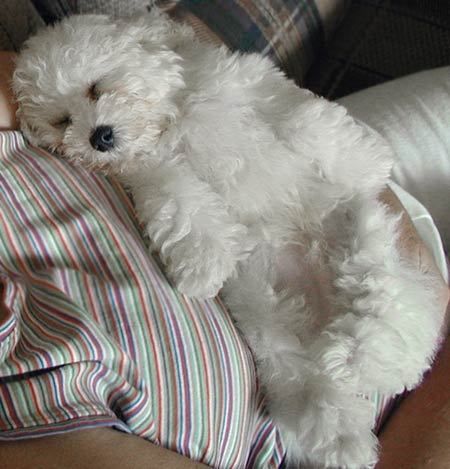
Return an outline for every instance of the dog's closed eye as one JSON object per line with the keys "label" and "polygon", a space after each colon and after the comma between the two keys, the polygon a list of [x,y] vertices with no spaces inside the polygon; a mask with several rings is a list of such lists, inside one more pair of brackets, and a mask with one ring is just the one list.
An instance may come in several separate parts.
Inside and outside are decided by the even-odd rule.
{"label": "dog's closed eye", "polygon": [[73,122],[70,116],[68,115],[66,115],[64,116],[52,123],[53,126],[57,128],[64,129]]}
{"label": "dog's closed eye", "polygon": [[94,82],[89,88],[87,92],[87,97],[92,101],[96,101],[99,99],[100,95],[100,91],[98,86],[98,82]]}

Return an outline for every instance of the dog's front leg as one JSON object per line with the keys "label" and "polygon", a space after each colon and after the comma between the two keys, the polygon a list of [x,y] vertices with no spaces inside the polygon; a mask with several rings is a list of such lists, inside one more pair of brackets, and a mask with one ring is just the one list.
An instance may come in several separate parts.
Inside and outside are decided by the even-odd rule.
{"label": "dog's front leg", "polygon": [[213,191],[209,184],[200,180],[187,166],[171,166],[157,169],[149,177],[145,175],[138,177],[138,182],[133,181],[132,188],[139,217],[146,225],[147,233],[166,266],[168,273],[180,291],[189,296],[200,298],[214,297],[227,279],[234,274],[237,261],[245,259],[252,247],[247,235],[247,228],[235,220],[230,214],[224,201],[220,195]]}

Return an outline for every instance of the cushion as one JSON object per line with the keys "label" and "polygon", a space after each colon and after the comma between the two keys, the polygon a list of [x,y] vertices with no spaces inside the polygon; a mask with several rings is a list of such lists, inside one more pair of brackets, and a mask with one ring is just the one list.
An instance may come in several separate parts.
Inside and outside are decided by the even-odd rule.
{"label": "cushion", "polygon": [[224,43],[233,50],[260,52],[271,57],[292,78],[300,83],[323,44],[331,35],[346,10],[349,0],[189,0],[135,0],[128,2],[121,0],[62,0],[55,2],[48,0],[33,0],[34,5],[47,22],[51,23],[66,15],[74,13],[106,13],[116,16],[122,16],[143,13],[147,5],[151,3],[166,11],[176,19],[190,23],[201,39],[212,41],[220,44]]}
{"label": "cushion", "polygon": [[345,17],[332,39],[312,68],[306,80],[306,86],[316,92],[331,99],[337,98],[367,87],[422,70],[439,67],[450,64],[450,9],[448,0],[353,0]]}
{"label": "cushion", "polygon": [[448,208],[450,199],[450,132],[449,128],[450,116],[450,66],[418,73],[355,93],[339,100],[353,116],[368,124],[384,136],[392,146],[395,153],[395,165],[393,171],[393,179],[408,192],[422,203],[430,213],[436,224],[446,248],[450,248],[450,216]]}
{"label": "cushion", "polygon": [[281,67],[285,70],[286,74],[300,83],[313,58],[320,48],[323,40],[323,29],[321,17],[315,1],[297,0],[214,0],[195,0],[165,1],[157,1],[158,5],[170,10],[174,16],[191,24],[201,38],[213,38],[224,43],[232,50],[238,50],[246,52],[259,52],[270,57]]}
{"label": "cushion", "polygon": [[30,0],[17,0],[13,2],[2,2],[0,12],[0,50],[18,51],[23,43],[35,30],[43,25],[44,21],[35,9]]}
{"label": "cushion", "polygon": [[47,23],[52,23],[60,19],[64,16],[72,14],[107,14],[115,17],[126,16],[145,13],[152,1],[146,0],[60,0],[56,2],[53,0],[31,0]]}

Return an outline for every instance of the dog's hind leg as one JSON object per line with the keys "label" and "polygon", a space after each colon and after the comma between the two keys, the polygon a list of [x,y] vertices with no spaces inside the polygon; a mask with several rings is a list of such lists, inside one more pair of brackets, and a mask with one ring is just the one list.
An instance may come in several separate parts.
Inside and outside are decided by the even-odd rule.
{"label": "dog's hind leg", "polygon": [[414,387],[421,379],[424,372],[429,366],[437,345],[441,315],[435,291],[436,280],[433,275],[421,271],[400,256],[397,246],[399,217],[389,213],[388,208],[375,200],[359,200],[354,208],[353,228],[354,237],[345,249],[333,259],[340,307],[344,312],[326,327],[314,346],[314,358],[331,377],[345,376],[354,382],[359,392],[377,391],[395,394]]}
{"label": "dog's hind leg", "polygon": [[371,431],[374,415],[371,403],[357,396],[353,388],[341,380],[334,381],[322,372],[310,358],[310,354],[297,333],[302,326],[309,327],[310,313],[301,294],[289,295],[285,292],[275,292],[272,286],[272,278],[270,266],[274,264],[262,249],[256,252],[238,268],[238,276],[227,281],[222,292],[222,297],[232,313],[239,329],[243,332],[254,355],[260,383],[265,391],[268,409],[279,429],[288,450],[288,460],[294,463],[313,462],[321,465],[359,468],[376,460],[376,440]]}

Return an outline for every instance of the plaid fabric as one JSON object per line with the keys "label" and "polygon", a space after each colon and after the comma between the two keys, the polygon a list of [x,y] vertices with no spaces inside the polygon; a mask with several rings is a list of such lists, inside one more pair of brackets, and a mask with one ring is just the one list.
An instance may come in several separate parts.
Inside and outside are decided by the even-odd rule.
{"label": "plaid fabric", "polygon": [[76,12],[75,7],[75,0],[31,0],[36,9],[47,24],[51,24],[68,15],[72,13]]}
{"label": "plaid fabric", "polygon": [[70,13],[101,12],[119,16],[143,11],[146,4],[149,9],[153,3],[167,11],[173,18],[187,22],[194,28],[200,39],[212,41],[216,43],[224,43],[233,50],[239,50],[249,52],[259,52],[269,56],[292,78],[301,84],[304,76],[325,41],[331,34],[342,15],[349,0],[159,0],[135,0],[128,2],[121,0],[97,0],[93,1],[81,0],[34,0],[34,5],[49,24]]}
{"label": "plaid fabric", "polygon": [[353,0],[351,7],[332,40],[318,61],[313,66],[306,80],[306,86],[330,99],[334,99],[385,81],[421,70],[450,64],[450,4],[448,0]]}
{"label": "plaid fabric", "polygon": [[177,2],[163,0],[156,3],[160,6],[168,8],[174,17],[186,21],[192,25],[200,37],[222,41],[231,49],[247,52],[259,52],[270,57],[276,63],[283,68],[286,74],[300,83],[306,71],[312,62],[315,55],[321,47],[324,37],[321,19],[317,7],[316,2],[308,0],[213,0],[181,0]]}
{"label": "plaid fabric", "polygon": [[0,12],[0,50],[18,51],[24,41],[40,27],[44,24],[44,22],[29,0],[17,0],[13,2],[11,1],[2,2]]}
{"label": "plaid fabric", "polygon": [[148,0],[58,0],[32,0],[34,5],[46,22],[51,24],[65,16],[76,13],[82,14],[87,13],[107,14],[118,17],[141,13],[145,12],[154,1]]}

